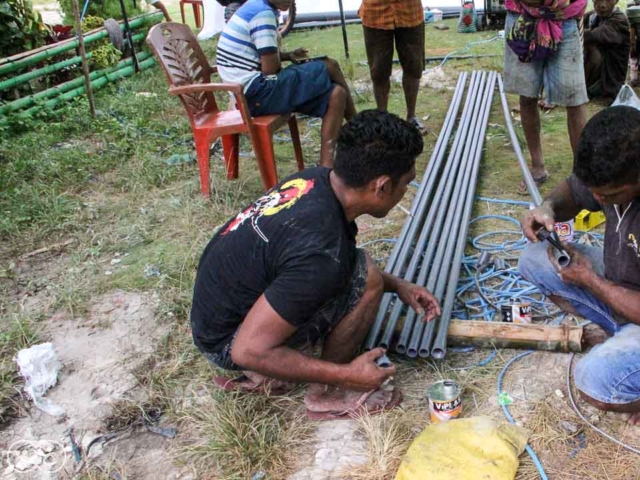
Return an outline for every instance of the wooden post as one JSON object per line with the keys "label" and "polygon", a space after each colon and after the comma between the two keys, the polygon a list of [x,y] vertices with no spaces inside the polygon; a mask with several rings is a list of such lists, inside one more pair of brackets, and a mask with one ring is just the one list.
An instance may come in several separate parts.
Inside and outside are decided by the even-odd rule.
{"label": "wooden post", "polygon": [[515,324],[503,322],[495,322],[460,320],[452,320],[448,332],[448,345],[455,346],[471,346],[505,348],[518,348],[553,351],[572,352],[580,352],[582,348],[582,339],[583,331],[582,327],[564,325],[556,326],[537,324]]}
{"label": "wooden post", "polygon": [[82,67],[85,80],[86,91],[89,101],[90,111],[92,118],[96,118],[96,112],[89,70],[84,43],[84,36],[82,31],[80,17],[78,1],[76,0],[72,0],[75,19],[75,27],[78,40],[78,46],[82,62]]}

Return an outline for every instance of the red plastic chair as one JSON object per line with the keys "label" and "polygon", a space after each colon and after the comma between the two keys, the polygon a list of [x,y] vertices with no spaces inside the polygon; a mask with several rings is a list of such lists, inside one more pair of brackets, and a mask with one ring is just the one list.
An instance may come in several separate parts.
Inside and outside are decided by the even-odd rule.
{"label": "red plastic chair", "polygon": [[[180,97],[189,117],[195,141],[202,193],[206,197],[210,197],[210,146],[217,138],[222,137],[227,179],[234,179],[238,177],[239,163],[239,134],[248,134],[251,139],[264,187],[269,189],[276,185],[278,181],[273,144],[273,133],[288,122],[294,149],[298,170],[305,169],[297,122],[295,114],[271,115],[252,118],[243,91],[243,86],[238,83],[210,83],[211,75],[215,73],[217,68],[210,66],[193,33],[187,25],[171,22],[159,24],[151,28],[147,37],[147,42],[163,67],[170,84],[169,93]],[[223,111],[218,108],[213,92],[218,91],[230,92],[234,95],[237,108]]]}
{"label": "red plastic chair", "polygon": [[185,14],[185,9],[184,4],[192,4],[194,14],[195,24],[198,29],[202,28],[201,22],[200,9],[203,5],[203,0],[180,0],[180,8],[182,23],[186,25]]}

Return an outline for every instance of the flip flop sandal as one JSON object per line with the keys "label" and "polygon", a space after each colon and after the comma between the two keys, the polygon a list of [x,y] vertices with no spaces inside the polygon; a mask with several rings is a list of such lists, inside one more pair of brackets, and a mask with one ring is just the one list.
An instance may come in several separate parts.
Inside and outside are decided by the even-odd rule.
{"label": "flip flop sandal", "polygon": [[288,394],[292,389],[284,387],[270,387],[268,383],[263,383],[259,385],[256,385],[244,374],[234,378],[219,376],[214,376],[213,379],[214,385],[218,388],[225,391],[234,391],[239,390],[244,393],[250,393],[277,396]]}
{"label": "flip flop sandal", "polygon": [[[549,178],[549,173],[545,172],[542,176],[538,177],[534,177],[533,179],[535,183],[538,187],[545,183]],[[529,194],[528,190],[524,181],[521,181],[517,188],[517,194],[525,196]]]}
{"label": "flip flop sandal", "polygon": [[414,117],[410,122],[410,124],[416,127],[423,136],[428,134],[429,130],[428,129],[418,118]]}
{"label": "flip flop sandal", "polygon": [[[402,392],[396,388],[393,393],[393,395],[389,402],[382,406],[370,408],[366,405],[366,400],[356,407],[356,408],[340,412],[319,412],[311,411],[307,409],[306,414],[309,419],[314,421],[354,419],[364,414],[373,415],[387,411],[399,406],[403,399]],[[364,395],[368,396],[372,394],[368,392]]]}

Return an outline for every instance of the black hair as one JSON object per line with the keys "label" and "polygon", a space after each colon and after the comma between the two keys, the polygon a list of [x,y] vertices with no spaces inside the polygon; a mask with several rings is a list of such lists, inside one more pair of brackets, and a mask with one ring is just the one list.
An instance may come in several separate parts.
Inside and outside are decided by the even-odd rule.
{"label": "black hair", "polygon": [[607,108],[594,115],[585,127],[580,137],[574,161],[573,173],[585,184],[590,187],[617,186],[625,184],[636,183],[640,175],[640,111],[634,108],[626,106],[616,106]]}
{"label": "black hair", "polygon": [[423,151],[423,140],[421,134],[417,128],[394,114],[377,110],[366,110],[359,113],[341,129],[337,142],[334,164],[334,172],[346,185],[356,188],[363,187],[372,180],[382,175],[389,175],[395,185],[414,165],[416,157]]}

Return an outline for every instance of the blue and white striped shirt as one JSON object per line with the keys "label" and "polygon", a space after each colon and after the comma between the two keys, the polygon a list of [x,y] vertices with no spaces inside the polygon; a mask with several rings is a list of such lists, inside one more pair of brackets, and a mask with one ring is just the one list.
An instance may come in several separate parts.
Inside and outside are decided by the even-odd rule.
{"label": "blue and white striped shirt", "polygon": [[245,91],[253,80],[261,74],[260,55],[278,52],[277,35],[277,23],[278,11],[265,0],[249,0],[230,19],[220,35],[217,48],[217,65],[220,76],[226,82],[236,82],[243,83]]}

